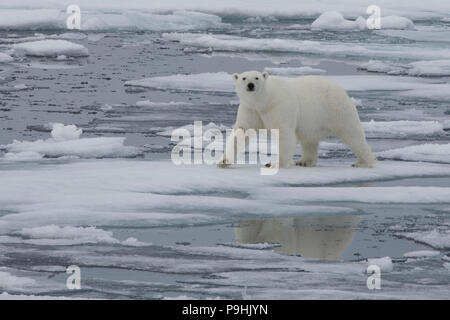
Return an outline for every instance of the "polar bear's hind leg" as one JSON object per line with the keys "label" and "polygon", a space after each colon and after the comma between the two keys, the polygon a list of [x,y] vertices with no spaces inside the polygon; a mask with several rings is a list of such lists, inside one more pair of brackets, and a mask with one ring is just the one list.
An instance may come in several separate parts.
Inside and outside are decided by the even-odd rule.
{"label": "polar bear's hind leg", "polygon": [[376,161],[376,159],[372,152],[370,147],[367,143],[365,137],[362,127],[357,130],[350,130],[350,132],[342,134],[340,137],[343,141],[352,151],[357,157],[357,162],[352,165],[353,167],[357,167],[374,168]]}

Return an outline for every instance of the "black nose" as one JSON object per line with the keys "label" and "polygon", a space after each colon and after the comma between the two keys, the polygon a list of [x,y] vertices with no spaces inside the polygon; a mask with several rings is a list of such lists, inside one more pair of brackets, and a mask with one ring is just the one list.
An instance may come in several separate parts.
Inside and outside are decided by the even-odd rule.
{"label": "black nose", "polygon": [[253,89],[254,91],[254,84],[253,83],[249,83],[247,87],[248,87],[248,89],[252,91]]}

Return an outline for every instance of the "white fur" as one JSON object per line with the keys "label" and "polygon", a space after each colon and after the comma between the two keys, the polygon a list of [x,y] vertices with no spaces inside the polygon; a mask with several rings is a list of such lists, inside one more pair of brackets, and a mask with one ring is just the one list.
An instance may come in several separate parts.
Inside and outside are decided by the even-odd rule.
{"label": "white fur", "polygon": [[[376,161],[366,141],[364,133],[356,108],[349,98],[344,89],[337,84],[322,76],[307,76],[298,78],[286,79],[270,76],[265,72],[250,71],[240,74],[233,74],[237,91],[240,101],[236,123],[233,129],[279,129],[280,143],[279,141],[280,166],[286,168],[292,165],[297,143],[300,142],[302,146],[302,158],[295,164],[303,166],[315,166],[317,159],[317,153],[319,142],[328,136],[335,136],[341,138],[355,154],[359,159],[353,166],[368,167],[373,167]],[[230,148],[236,148],[233,137],[228,140],[225,155],[230,155]],[[223,167],[235,162],[234,159],[225,156],[219,166]],[[254,91],[248,91],[248,83],[254,83]],[[241,150],[235,150],[235,154]]]}

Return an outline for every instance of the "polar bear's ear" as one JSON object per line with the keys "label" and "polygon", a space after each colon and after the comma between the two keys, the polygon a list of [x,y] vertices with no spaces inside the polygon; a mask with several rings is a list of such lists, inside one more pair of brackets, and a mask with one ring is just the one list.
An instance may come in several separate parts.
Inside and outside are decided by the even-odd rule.
{"label": "polar bear's ear", "polygon": [[237,73],[233,74],[233,78],[234,80],[238,80],[239,76],[239,75],[240,74]]}
{"label": "polar bear's ear", "polygon": [[262,75],[264,79],[267,79],[269,75],[268,72],[263,72]]}

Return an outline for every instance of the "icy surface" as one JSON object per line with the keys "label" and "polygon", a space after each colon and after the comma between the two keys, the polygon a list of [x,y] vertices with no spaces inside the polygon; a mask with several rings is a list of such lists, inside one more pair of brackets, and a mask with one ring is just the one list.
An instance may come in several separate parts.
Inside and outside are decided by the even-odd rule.
{"label": "icy surface", "polygon": [[362,30],[366,29],[366,21],[362,17],[358,17],[355,21],[351,21],[344,18],[341,13],[334,11],[327,11],[322,14],[312,23],[311,28],[314,30]]}
{"label": "icy surface", "polygon": [[384,158],[391,159],[395,159],[413,161],[424,161],[444,163],[450,163],[450,144],[421,144],[402,148],[383,151],[378,153],[377,155]]}
{"label": "icy surface", "polygon": [[450,60],[442,60],[420,61],[413,62],[406,64],[387,62],[380,61],[374,60],[370,60],[369,62],[361,64],[360,68],[368,71],[375,72],[386,73],[392,75],[403,75],[416,76],[433,77],[450,76]]}
{"label": "icy surface", "polygon": [[[383,90],[392,91],[400,91],[402,95],[408,96],[437,97],[447,98],[450,97],[450,85],[447,83],[440,83],[436,84],[427,81],[423,81],[410,77],[404,77],[402,78],[383,76],[376,77],[359,75],[360,76],[333,76],[327,77],[339,83],[345,89],[351,91]],[[132,86],[164,89],[201,91],[222,92],[234,92],[234,83],[231,81],[232,75],[224,72],[216,73],[204,73],[184,75],[183,74],[146,78],[138,80],[132,80],[125,82],[125,86]]]}
{"label": "icy surface", "polygon": [[394,269],[393,263],[391,258],[389,257],[384,257],[382,258],[372,258],[367,260],[368,265],[376,265],[379,267],[380,267],[381,272],[392,272]]}
{"label": "icy surface", "polygon": [[52,137],[46,140],[28,141],[15,141],[11,143],[0,147],[8,151],[4,158],[7,160],[27,160],[39,158],[44,156],[54,158],[71,156],[85,158],[131,157],[137,156],[140,152],[138,148],[124,145],[125,138],[121,137],[80,138],[82,131],[73,125],[64,126],[63,124],[53,124],[53,128],[51,132]]}
{"label": "icy surface", "polygon": [[[0,52],[12,57],[0,64],[0,269],[0,299],[73,298],[130,299],[406,299],[450,299],[448,243],[450,174],[447,147],[450,142],[449,89],[450,32],[447,25],[449,8],[447,1],[381,0],[382,30],[360,30],[355,21],[367,18],[366,9],[372,2],[356,0],[206,1],[124,1],[78,0],[81,11],[81,30],[66,30],[66,4],[49,0],[5,0],[0,2]],[[351,168],[357,158],[341,140],[330,137],[320,143],[317,168],[294,167],[272,176],[260,176],[260,165],[234,166],[227,170],[205,165],[173,165],[170,158],[174,143],[170,138],[174,129],[182,127],[192,135],[182,143],[197,152],[210,152],[207,142],[192,144],[199,136],[193,129],[193,121],[202,121],[204,131],[209,128],[225,131],[233,126],[239,104],[231,74],[252,69],[287,77],[321,73],[346,88],[357,108],[369,144],[379,160],[375,169]],[[89,56],[57,51],[64,46],[37,46],[45,55],[18,54],[14,49],[38,41],[66,41],[89,50]],[[366,289],[368,260],[377,259],[382,268],[382,290]],[[67,290],[65,269],[74,263],[82,268],[82,290]],[[339,12],[337,23],[323,30],[313,28],[314,21],[328,11]],[[303,154],[299,144],[295,154],[296,161]],[[104,159],[126,156],[132,159]]]}
{"label": "icy surface", "polygon": [[253,38],[220,34],[192,33],[187,33],[175,32],[173,33],[166,33],[162,35],[166,40],[178,41],[185,45],[206,48],[213,48],[214,50],[233,51],[275,52],[313,54],[328,56],[352,57],[377,58],[375,57],[386,58],[433,59],[450,59],[450,49],[446,47],[440,48],[418,48],[413,45],[400,47],[392,46],[365,44],[344,43],[340,42],[289,39],[277,38]]}
{"label": "icy surface", "polygon": [[13,61],[14,60],[10,55],[0,52],[0,63],[8,63]]}
{"label": "icy surface", "polygon": [[296,75],[296,76],[309,75],[313,75],[322,74],[326,73],[326,71],[322,69],[314,68],[307,66],[303,66],[305,67],[291,67],[281,68],[283,67],[277,68],[265,68],[265,72],[266,71],[270,74],[285,76]]}
{"label": "icy surface", "polygon": [[50,57],[56,57],[60,55],[73,56],[77,57],[82,56],[88,56],[89,54],[87,48],[82,45],[70,42],[66,40],[42,40],[38,41],[26,42],[14,45],[13,49],[15,55],[43,56]]}

